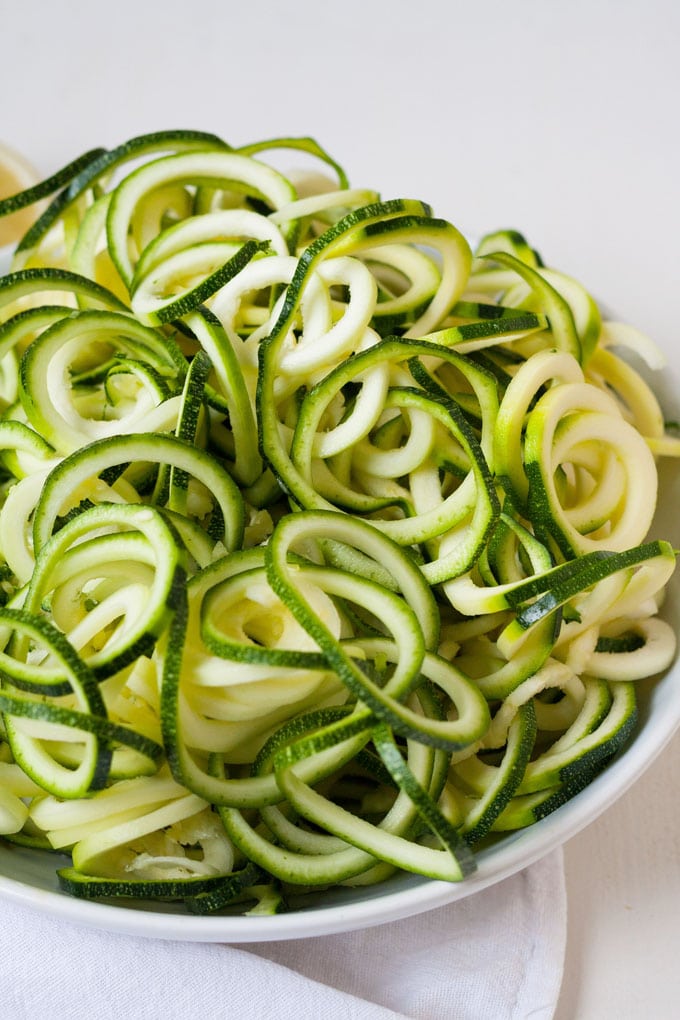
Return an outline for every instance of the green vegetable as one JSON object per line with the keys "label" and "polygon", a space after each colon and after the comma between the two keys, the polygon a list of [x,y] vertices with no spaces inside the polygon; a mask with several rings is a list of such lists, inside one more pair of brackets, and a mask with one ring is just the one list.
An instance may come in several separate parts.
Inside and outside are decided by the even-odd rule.
{"label": "green vegetable", "polygon": [[[212,134],[169,130],[83,155],[42,183],[0,202],[0,216],[52,198],[20,243],[0,287],[0,581],[0,831],[6,839],[71,855],[57,873],[62,890],[85,899],[170,900],[197,914],[225,910],[269,914],[285,908],[289,891],[375,883],[400,870],[458,882],[475,869],[474,849],[503,831],[532,824],[584,788],[635,733],[637,680],[665,671],[675,654],[675,637],[656,612],[676,558],[667,542],[647,538],[657,499],[656,454],[678,452],[651,390],[615,350],[619,344],[647,342],[608,322],[580,283],[549,267],[517,231],[497,231],[472,250],[460,232],[421,202],[350,187],[344,169],[312,139],[285,138],[234,148]],[[288,151],[315,167],[287,177],[266,160],[270,150]]]}

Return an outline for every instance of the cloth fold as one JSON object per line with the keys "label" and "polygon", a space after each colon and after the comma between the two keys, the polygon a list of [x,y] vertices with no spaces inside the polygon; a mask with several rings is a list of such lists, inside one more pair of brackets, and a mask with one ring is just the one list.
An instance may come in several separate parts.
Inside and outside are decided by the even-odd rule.
{"label": "cloth fold", "polygon": [[48,1016],[54,1020],[128,1020],[187,1020],[201,1017],[246,1020],[304,1020],[315,1017],[343,1020],[392,1020],[405,1017],[422,1020],[549,1020],[553,1017],[561,983],[566,937],[566,902],[562,853],[559,849],[518,874],[474,895],[415,917],[355,932],[298,940],[231,945],[167,941],[117,934],[78,926],[10,902],[3,903],[0,930],[3,985],[0,1019],[11,1020]]}

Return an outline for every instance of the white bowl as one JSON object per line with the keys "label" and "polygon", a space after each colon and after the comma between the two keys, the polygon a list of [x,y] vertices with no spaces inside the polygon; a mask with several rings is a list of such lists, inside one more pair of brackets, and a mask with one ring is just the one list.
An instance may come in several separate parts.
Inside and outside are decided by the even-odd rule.
{"label": "white bowl", "polygon": [[[664,748],[680,724],[680,664],[676,663],[664,678],[640,683],[640,719],[632,742],[582,793],[530,828],[503,836],[498,843],[477,853],[477,873],[459,884],[451,884],[403,874],[371,888],[332,890],[314,897],[300,910],[273,916],[195,916],[172,904],[133,903],[123,906],[77,900],[58,890],[56,875],[57,859],[51,854],[16,847],[0,840],[0,896],[69,921],[117,932],[174,940],[241,943],[309,937],[368,927],[411,916],[468,896],[527,867],[580,831],[623,795]],[[680,472],[674,462],[660,464],[661,494],[654,533],[680,546],[680,525],[676,508],[680,505]],[[680,419],[680,356],[675,356],[675,363],[650,378],[668,418]],[[680,576],[678,571],[670,583],[663,615],[679,630],[680,626]]]}

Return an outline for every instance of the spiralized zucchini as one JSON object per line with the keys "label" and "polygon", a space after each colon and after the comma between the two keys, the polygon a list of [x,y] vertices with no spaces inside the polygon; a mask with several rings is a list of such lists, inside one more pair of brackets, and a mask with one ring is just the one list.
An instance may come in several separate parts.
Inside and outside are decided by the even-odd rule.
{"label": "spiralized zucchini", "polygon": [[[0,216],[41,203],[42,211],[20,242],[0,286],[0,572],[0,834],[14,843],[54,851],[60,887],[81,898],[176,900],[193,912],[274,912],[318,888],[376,883],[401,870],[457,882],[475,869],[474,849],[541,818],[584,788],[635,733],[637,681],[663,673],[675,655],[675,635],[658,613],[676,559],[670,544],[647,538],[657,502],[657,456],[680,454],[652,390],[624,356],[631,345],[655,368],[659,352],[633,328],[607,321],[581,284],[553,268],[514,230],[489,234],[472,250],[460,232],[421,203],[351,187],[340,165],[311,139],[283,138],[236,148],[207,133],[170,130],[87,153],[43,182],[0,202]],[[308,161],[312,168],[285,176],[266,159],[270,152]]]}

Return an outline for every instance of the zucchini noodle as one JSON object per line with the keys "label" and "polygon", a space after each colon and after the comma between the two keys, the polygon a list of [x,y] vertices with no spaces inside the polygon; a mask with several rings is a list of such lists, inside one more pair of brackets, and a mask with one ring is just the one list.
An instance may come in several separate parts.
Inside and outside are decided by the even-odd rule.
{"label": "zucchini noodle", "polygon": [[[652,341],[627,324],[610,322],[581,283],[549,266],[516,230],[490,233],[473,250],[458,229],[422,203],[351,186],[342,167],[310,138],[280,138],[235,148],[210,133],[166,130],[86,153],[44,181],[0,202],[0,216],[40,205],[0,285],[0,835],[10,842],[52,853],[61,889],[89,899],[174,901],[190,912],[276,912],[330,886],[377,884],[398,871],[458,882],[475,869],[475,850],[543,817],[580,792],[635,735],[638,682],[664,673],[675,656],[675,635],[658,613],[676,556],[668,541],[648,538],[657,503],[657,459],[680,454],[653,390],[624,355],[629,348],[655,369],[662,360]],[[269,155],[304,159],[307,169],[283,175]]]}

